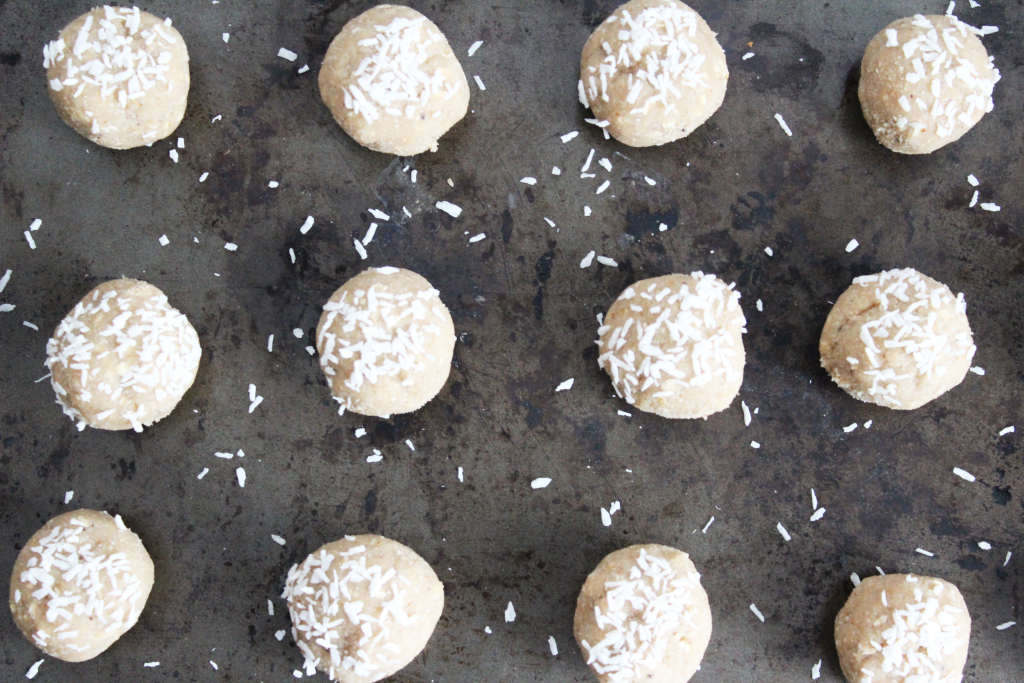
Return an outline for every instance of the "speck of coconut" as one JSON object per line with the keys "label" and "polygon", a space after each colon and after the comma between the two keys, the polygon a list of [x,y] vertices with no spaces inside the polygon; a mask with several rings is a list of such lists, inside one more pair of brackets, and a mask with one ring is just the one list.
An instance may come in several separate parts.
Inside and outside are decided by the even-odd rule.
{"label": "speck of coconut", "polygon": [[592,213],[592,209],[588,206],[584,206],[584,215],[585,217],[589,217]]}
{"label": "speck of coconut", "polygon": [[755,53],[751,52],[750,52],[743,54],[742,59],[744,61],[749,60],[755,56]]}
{"label": "speck of coconut", "polygon": [[628,412],[621,410],[617,410],[617,414],[620,416],[628,417],[632,417],[632,414]]}
{"label": "speck of coconut", "polygon": [[201,479],[209,473],[209,468],[205,468],[197,475],[197,479]]}
{"label": "speck of coconut", "polygon": [[870,429],[873,423],[873,421],[872,420],[868,420],[863,425],[865,429]]}
{"label": "speck of coconut", "polygon": [[30,232],[26,230],[24,233],[27,242],[31,249],[36,249],[36,244]]}
{"label": "speck of coconut", "polygon": [[976,477],[969,472],[958,467],[953,467],[953,473],[957,476],[969,482],[973,482],[976,481]]}
{"label": "speck of coconut", "polygon": [[415,451],[416,450],[414,445],[410,439],[407,439],[405,442],[411,451]]}
{"label": "speck of coconut", "polygon": [[467,52],[467,56],[472,57],[476,52],[483,44],[483,40],[476,40],[470,47]]}
{"label": "speck of coconut", "polygon": [[172,149],[168,152],[170,157],[174,163],[178,163],[179,159],[179,155],[177,151],[178,150]]}
{"label": "speck of coconut", "polygon": [[921,548],[916,548],[915,552],[928,557],[934,557],[935,555],[934,553]]}
{"label": "speck of coconut", "polygon": [[826,512],[826,509],[822,507],[815,510],[815,511],[810,518],[810,522],[815,522],[821,520],[824,516]]}
{"label": "speck of coconut", "polygon": [[820,678],[820,672],[822,664],[822,660],[819,660],[816,664],[812,666],[811,675],[812,680],[816,680]]}
{"label": "speck of coconut", "polygon": [[228,452],[214,452],[215,457],[223,459],[231,459],[235,458],[234,453]]}
{"label": "speck of coconut", "polygon": [[1003,566],[1006,567],[1009,562],[1012,556],[1012,551],[1007,551],[1007,552]]}
{"label": "speck of coconut", "polygon": [[570,378],[560,383],[555,389],[555,392],[559,392],[568,390],[572,387],[574,382],[574,378]]}
{"label": "speck of coconut", "polygon": [[17,306],[10,304],[0,304],[0,313],[5,313],[13,311]]}
{"label": "speck of coconut", "polygon": [[273,348],[274,336],[275,335],[271,334],[268,336],[267,351],[273,353]]}
{"label": "speck of coconut", "polygon": [[316,349],[312,346],[306,346],[305,349],[310,356],[311,356],[315,355]]}
{"label": "speck of coconut", "polygon": [[279,57],[287,60],[293,62],[297,59],[297,54],[281,46],[277,55]]}
{"label": "speck of coconut", "polygon": [[818,501],[815,490],[812,487],[811,492],[812,510],[816,510],[818,507]]}
{"label": "speck of coconut", "polygon": [[596,256],[596,259],[600,264],[611,267],[617,267],[618,263],[613,259],[604,255]]}
{"label": "speck of coconut", "polygon": [[606,171],[611,172],[613,168],[612,164],[609,159],[603,158],[598,161],[598,164],[602,166]]}
{"label": "speck of coconut", "polygon": [[755,449],[760,449],[761,445],[759,442],[755,441],[751,441],[751,447]]}
{"label": "speck of coconut", "polygon": [[537,489],[542,489],[548,487],[552,481],[551,478],[541,477],[535,479],[531,481],[531,488],[536,490]]}
{"label": "speck of coconut", "polygon": [[647,176],[644,176],[644,180],[648,185],[653,186],[657,185],[657,182],[653,179]]}
{"label": "speck of coconut", "polygon": [[310,69],[308,65],[309,64],[305,64],[297,70],[298,75],[299,74],[303,74],[309,71]]}
{"label": "speck of coconut", "polygon": [[237,251],[238,247],[238,245],[237,244],[228,242],[224,245],[224,249],[225,249],[232,252]]}
{"label": "speck of coconut", "polygon": [[457,218],[462,214],[462,209],[456,205],[446,201],[440,201],[436,203],[436,208],[450,215],[455,218]]}
{"label": "speck of coconut", "polygon": [[183,137],[178,137],[177,140],[177,148],[182,149],[186,148],[185,147],[185,141]]}
{"label": "speck of coconut", "polygon": [[967,176],[967,180],[971,186],[977,187],[981,184],[974,174],[970,174]]}
{"label": "speck of coconut", "polygon": [[520,180],[521,183],[529,185],[537,185],[537,179],[533,177],[525,177]]}
{"label": "speck of coconut", "polygon": [[23,321],[22,324],[26,327],[35,331],[39,330],[38,326],[28,321]]}
{"label": "speck of coconut", "polygon": [[238,467],[236,470],[236,474],[239,486],[239,487],[244,488],[246,481],[246,473],[243,467]]}
{"label": "speck of coconut", "polygon": [[209,172],[205,172],[199,177],[199,182],[202,183],[209,177]]}
{"label": "speck of coconut", "polygon": [[226,32],[222,33],[222,39],[224,43],[228,43],[230,39],[230,34]]}
{"label": "speck of coconut", "polygon": [[758,620],[759,620],[763,623],[765,622],[765,618],[761,611],[757,608],[756,604],[752,603],[749,606],[749,608]]}
{"label": "speck of coconut", "polygon": [[219,114],[212,118],[211,123],[214,123],[222,119],[222,115]]}
{"label": "speck of coconut", "polygon": [[886,575],[884,571],[879,566],[875,566],[876,569],[880,575],[884,576]]}
{"label": "speck of coconut", "polygon": [[1010,433],[1014,433],[1015,431],[1015,427],[1013,426],[1009,426],[999,431],[999,436],[1003,436]]}
{"label": "speck of coconut", "polygon": [[368,258],[368,254],[365,248],[362,243],[358,240],[354,240],[355,249],[360,257],[361,260],[364,260]]}
{"label": "speck of coconut", "polygon": [[790,535],[780,521],[777,525],[777,530],[786,542],[788,542],[792,539]]}
{"label": "speck of coconut", "polygon": [[608,510],[602,507],[600,510],[600,514],[602,525],[606,527],[611,527],[612,523],[611,515]]}
{"label": "speck of coconut", "polygon": [[977,205],[980,194],[976,189],[973,194],[972,198],[969,204],[969,208],[972,208]]}
{"label": "speck of coconut", "polygon": [[158,240],[159,244],[162,246],[166,246],[169,244],[169,240],[166,235],[167,234],[163,234]]}
{"label": "speck of coconut", "polygon": [[218,667],[218,665],[212,660],[208,661],[214,670],[219,670]]}
{"label": "speck of coconut", "polygon": [[486,238],[486,234],[484,233],[480,233],[468,239],[470,243],[475,243],[481,241]]}
{"label": "speck of coconut", "polygon": [[780,113],[775,113],[774,117],[777,122],[786,135],[791,137],[793,135],[792,131]]}
{"label": "speck of coconut", "polygon": [[25,676],[28,679],[34,679],[38,673],[41,666],[46,660],[39,660],[30,666]]}
{"label": "speck of coconut", "polygon": [[764,251],[769,257],[773,256],[774,253],[771,247],[766,247],[765,246]]}
{"label": "speck of coconut", "polygon": [[486,87],[479,75],[474,75],[473,77],[476,84],[480,91],[486,91]]}
{"label": "speck of coconut", "polygon": [[74,490],[70,490],[65,493],[64,500],[64,504],[66,505],[70,503],[73,498],[74,494]]}
{"label": "speck of coconut", "polygon": [[416,169],[413,169],[410,175],[411,182],[415,184],[417,181],[417,175],[418,173]]}
{"label": "speck of coconut", "polygon": [[10,280],[13,271],[11,269],[7,269],[4,275],[0,279],[0,293],[2,293],[8,284]]}
{"label": "speck of coconut", "polygon": [[604,192],[610,185],[610,181],[606,180],[597,188],[596,194],[600,194]]}
{"label": "speck of coconut", "polygon": [[267,601],[268,611],[268,615],[270,616],[274,616],[274,608],[272,600],[268,599]]}
{"label": "speck of coconut", "polygon": [[286,540],[280,536],[275,534],[271,534],[270,537],[272,541],[282,546],[286,545]]}
{"label": "speck of coconut", "polygon": [[997,212],[1001,210],[1000,206],[994,203],[982,203],[980,206],[982,210],[993,212]]}
{"label": "speck of coconut", "polygon": [[553,166],[552,169],[551,174],[556,176],[561,175],[561,169],[557,166]]}
{"label": "speck of coconut", "polygon": [[373,454],[367,457],[366,460],[367,463],[376,463],[383,460],[382,452],[377,449],[373,449]]}
{"label": "speck of coconut", "polygon": [[264,400],[262,396],[256,396],[252,401],[249,406],[248,413],[253,413],[254,411]]}
{"label": "speck of coconut", "polygon": [[992,549],[992,545],[988,542],[984,541],[980,541],[977,545],[982,550],[988,551]]}
{"label": "speck of coconut", "polygon": [[860,576],[856,573],[852,573],[850,577],[851,581],[855,587],[860,585],[861,581]]}
{"label": "speck of coconut", "polygon": [[516,612],[512,602],[509,601],[504,614],[505,622],[508,623],[514,622],[516,618]]}
{"label": "speck of coconut", "polygon": [[1008,629],[1013,626],[1017,624],[1015,621],[1011,621],[1000,624],[995,628],[1000,631]]}
{"label": "speck of coconut", "polygon": [[712,516],[703,528],[702,530],[702,534],[706,534],[708,530],[712,524],[715,520],[715,516]]}
{"label": "speck of coconut", "polygon": [[155,661],[151,662],[147,662],[143,664],[144,668],[155,668],[160,666],[160,662],[158,661]]}
{"label": "speck of coconut", "polygon": [[567,143],[579,135],[579,131],[572,131],[560,137],[563,144]]}
{"label": "speck of coconut", "polygon": [[858,428],[858,423],[853,423],[849,425],[842,428],[845,433],[850,433]]}
{"label": "speck of coconut", "polygon": [[275,189],[279,187],[279,182],[274,180],[272,180],[268,182],[268,187],[271,189]]}
{"label": "speck of coconut", "polygon": [[980,376],[985,376],[985,369],[979,366],[974,366],[970,368],[970,372]]}
{"label": "speck of coconut", "polygon": [[855,250],[859,247],[859,242],[855,239],[851,239],[845,248],[845,252],[849,253]]}

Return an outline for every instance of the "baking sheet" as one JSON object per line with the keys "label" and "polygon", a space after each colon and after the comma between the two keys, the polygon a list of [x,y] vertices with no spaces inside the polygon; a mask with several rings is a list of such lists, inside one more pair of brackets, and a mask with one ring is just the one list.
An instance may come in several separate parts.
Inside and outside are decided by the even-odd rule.
{"label": "baking sheet", "polygon": [[[1016,682],[1024,664],[1024,630],[995,626],[1018,618],[1024,561],[1019,434],[996,435],[1021,417],[1021,311],[1021,8],[1007,3],[957,4],[964,21],[1001,28],[984,41],[1003,74],[994,111],[960,142],[923,158],[894,155],[875,143],[855,97],[859,57],[873,34],[901,15],[945,12],[946,2],[694,2],[720,37],[732,73],[723,109],[685,141],[642,151],[604,140],[575,100],[578,57],[586,38],[617,2],[411,2],[444,30],[472,82],[471,113],[442,140],[439,153],[399,160],[358,147],[338,128],[320,102],[315,78],[326,47],[345,23],[370,2],[148,2],[140,8],[173,19],[190,49],[192,81],[187,117],[173,137],[148,148],[114,153],[87,143],[59,120],[45,91],[41,46],[92,3],[0,0],[0,269],[14,272],[0,300],[18,306],[0,317],[0,567],[11,567],[23,543],[50,517],[77,505],[119,513],[142,538],[156,563],[157,583],[138,625],[101,657],[75,666],[47,658],[36,681],[290,680],[302,654],[272,634],[290,626],[280,593],[288,566],[341,534],[373,531],[410,545],[434,567],[446,588],[446,610],[427,648],[395,681],[591,681],[570,632],[576,595],[585,577],[607,552],[635,542],[663,542],[691,553],[710,596],[715,629],[697,681],[805,681],[820,658],[824,682],[842,681],[831,635],[833,618],[851,589],[850,572],[911,571],[944,577],[960,586],[975,621],[965,681]],[[124,274],[159,286],[195,325],[205,349],[198,379],[173,415],[141,434],[74,430],[42,377],[47,335],[76,301],[98,283]],[[748,320],[746,376],[739,400],[707,421],[673,422],[628,409],[596,366],[596,320],[625,286],[641,278],[700,269],[737,283]],[[859,403],[838,390],[819,366],[816,341],[831,304],[856,275],[912,266],[965,293],[984,377],[970,373],[960,388],[916,411],[905,414]],[[422,411],[386,420],[337,415],[315,359],[304,351],[329,293],[365,266],[409,267],[431,280],[451,310],[459,337],[450,381]],[[18,681],[40,654],[0,615],[0,678]],[[371,223],[370,207],[389,212],[362,262],[351,244]],[[981,179],[981,199],[1002,205],[999,214],[970,209],[969,172]],[[578,178],[590,148],[614,165],[595,179]],[[618,268],[577,265],[591,249],[617,260]],[[465,209],[457,220],[431,208],[443,198]],[[35,217],[43,220],[32,251],[21,234]],[[811,487],[828,513],[811,524]],[[615,500],[623,506],[606,529],[599,514]],[[178,135],[187,141],[177,164],[167,154]],[[248,415],[248,384],[266,400]],[[219,460],[212,453],[239,449],[245,462]],[[740,400],[759,411],[744,427]],[[280,46],[299,53],[295,63],[275,57]],[[953,466],[975,473],[975,484],[953,476]],[[502,616],[510,600],[519,616],[509,625]],[[239,463],[249,474],[243,490],[234,477]],[[793,129],[789,138],[772,117],[778,112]],[[553,479],[545,490],[529,488],[537,476]],[[553,387],[572,376],[573,389],[555,394]],[[298,231],[308,214],[317,222],[307,235]],[[775,529],[780,521],[793,536],[787,544]],[[384,462],[364,462],[376,447]]]}

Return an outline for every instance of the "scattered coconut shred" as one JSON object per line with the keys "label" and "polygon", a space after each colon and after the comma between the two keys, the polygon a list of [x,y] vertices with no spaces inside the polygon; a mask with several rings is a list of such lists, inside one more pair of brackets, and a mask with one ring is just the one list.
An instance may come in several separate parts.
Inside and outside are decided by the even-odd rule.
{"label": "scattered coconut shred", "polygon": [[651,555],[643,548],[625,580],[605,582],[606,595],[603,613],[600,605],[595,606],[596,624],[605,634],[601,641],[592,645],[583,639],[579,644],[587,657],[587,663],[598,675],[605,676],[610,683],[618,683],[641,680],[664,660],[669,639],[686,623],[691,623],[696,613],[693,592],[700,587],[700,575],[695,571],[681,576],[665,559]]}

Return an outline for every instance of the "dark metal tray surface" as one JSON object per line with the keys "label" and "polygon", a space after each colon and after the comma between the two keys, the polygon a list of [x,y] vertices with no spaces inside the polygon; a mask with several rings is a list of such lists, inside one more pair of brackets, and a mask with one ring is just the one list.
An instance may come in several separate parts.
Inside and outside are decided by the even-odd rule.
{"label": "dark metal tray surface", "polygon": [[[731,80],[723,108],[689,138],[660,148],[634,149],[603,139],[575,99],[579,52],[591,30],[617,6],[616,0],[411,2],[444,30],[472,82],[471,114],[442,139],[439,152],[400,160],[359,147],[340,130],[320,101],[316,77],[329,41],[369,2],[147,2],[140,8],[173,19],[190,49],[192,82],[187,116],[175,135],[148,148],[117,152],[91,145],[60,121],[46,94],[41,46],[92,3],[0,0],[0,270],[14,270],[2,300],[18,307],[0,318],[0,568],[10,569],[21,546],[49,517],[79,506],[118,512],[143,539],[157,566],[157,582],[139,624],[104,655],[75,666],[47,658],[37,681],[288,681],[301,665],[301,652],[273,634],[290,626],[280,594],[287,568],[324,543],[347,533],[380,533],[413,547],[446,584],[446,610],[427,648],[395,681],[590,681],[571,629],[576,596],[586,576],[607,552],[639,541],[669,544],[691,553],[710,596],[715,630],[696,682],[805,681],[820,658],[823,683],[842,681],[832,637],[833,619],[851,589],[850,573],[913,572],[942,576],[960,586],[975,621],[965,681],[1011,683],[1024,672],[1024,628],[995,629],[1018,618],[1024,581],[1021,433],[997,435],[1021,418],[1023,255],[1021,202],[1023,11],[1017,2],[957,3],[963,20],[1001,29],[984,41],[1002,72],[994,110],[962,140],[926,157],[900,156],[874,142],[856,97],[860,55],[872,35],[899,16],[945,12],[946,2],[696,2],[727,52]],[[77,430],[54,403],[43,365],[47,336],[73,304],[99,282],[123,275],[153,282],[194,322],[205,349],[198,379],[174,414],[141,434]],[[737,283],[748,320],[746,377],[738,401],[706,421],[671,421],[627,409],[596,364],[596,316],[637,279],[700,269]],[[960,387],[917,411],[898,412],[860,403],[839,390],[820,367],[816,343],[831,304],[856,275],[912,266],[964,293],[984,375],[970,374]],[[399,265],[422,273],[441,291],[459,335],[451,378],[439,397],[415,413],[384,420],[337,414],[316,359],[306,352],[323,304],[339,284],[368,266]],[[0,620],[0,679],[19,681],[39,654],[4,613]],[[362,262],[351,245],[373,219],[369,207],[389,212]],[[582,181],[578,172],[591,147],[614,168]],[[969,208],[971,172],[981,180],[980,197],[1003,207],[997,214]],[[239,489],[231,462],[212,454],[243,449],[248,482]],[[618,267],[578,265],[591,249],[617,260]],[[465,208],[457,220],[433,208],[442,198]],[[31,251],[22,235],[34,217],[44,220]],[[810,523],[812,487],[828,514]],[[599,514],[615,500],[623,506],[606,529]],[[178,135],[187,141],[178,164],[167,155]],[[248,415],[250,382],[266,400]],[[745,428],[739,400],[759,412]],[[795,134],[788,138],[772,117],[782,113]],[[275,56],[281,46],[299,53],[293,64]],[[953,475],[955,466],[978,476],[972,484]],[[519,615],[512,624],[502,618],[509,600]],[[298,232],[307,214],[317,221],[308,235]],[[373,447],[383,451],[383,463],[365,463]],[[546,489],[530,489],[537,476],[553,479]],[[553,390],[571,376],[572,390]]]}

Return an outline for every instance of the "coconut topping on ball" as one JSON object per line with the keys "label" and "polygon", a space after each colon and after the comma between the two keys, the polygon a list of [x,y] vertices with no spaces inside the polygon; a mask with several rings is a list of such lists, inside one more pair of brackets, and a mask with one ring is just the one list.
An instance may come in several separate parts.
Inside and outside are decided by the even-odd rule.
{"label": "coconut topping on ball", "polygon": [[584,640],[581,644],[587,655],[587,664],[614,683],[640,680],[646,675],[646,671],[657,667],[663,660],[669,637],[684,623],[695,628],[694,618],[697,613],[693,598],[693,589],[699,587],[701,574],[694,572],[679,576],[666,559],[654,556],[641,549],[635,565],[631,568],[626,580],[606,582],[606,606],[603,612],[599,604],[594,606],[596,625],[607,634],[601,641],[593,645]]}
{"label": "coconut topping on ball", "polygon": [[[606,342],[599,340],[595,343],[604,350],[598,359],[599,366],[611,374],[616,392],[629,403],[635,403],[634,390],[645,391],[650,387],[658,388],[664,379],[671,378],[683,386],[696,387],[710,383],[718,374],[730,382],[742,375],[742,363],[733,363],[738,354],[734,345],[734,338],[726,324],[725,313],[735,313],[742,325],[746,323],[739,308],[740,293],[734,290],[735,284],[726,285],[711,274],[696,271],[690,274],[696,282],[693,289],[684,284],[678,291],[652,284],[641,292],[630,286],[620,295],[619,300],[635,301],[629,307],[634,312],[657,316],[654,322],[646,326],[635,317],[629,317],[620,327],[601,326],[597,332],[602,337],[611,330]],[[638,361],[631,349],[624,354],[616,353],[626,345],[630,335],[638,341],[638,350],[645,356]],[[658,346],[653,342],[660,329],[667,329],[672,346]],[[669,390],[653,393],[654,398],[673,395]]]}
{"label": "coconut topping on ball", "polygon": [[[661,103],[667,114],[676,107],[668,101],[669,94],[677,98],[683,96],[678,86],[690,88],[711,88],[702,69],[706,56],[691,39],[698,34],[698,16],[696,12],[671,5],[644,8],[635,18],[625,9],[611,15],[606,21],[621,24],[618,37],[623,43],[616,53],[607,41],[601,45],[606,55],[600,67],[589,66],[586,85],[582,79],[579,84],[582,105],[589,107],[589,103],[598,99],[609,103],[609,80],[621,71],[627,74],[629,90],[626,101],[637,106],[631,113],[644,113],[653,105]],[[645,85],[654,90],[641,100]]]}
{"label": "coconut topping on ball", "polygon": [[[940,308],[955,303],[955,311],[961,314],[966,312],[966,304],[962,292],[954,299],[948,287],[942,286],[931,288],[916,269],[906,268],[855,278],[852,284],[864,287],[874,286],[874,296],[882,312],[880,316],[861,325],[860,338],[864,345],[864,352],[873,369],[864,373],[872,377],[872,384],[868,394],[898,405],[896,382],[913,378],[914,373],[897,374],[895,369],[882,367],[877,357],[883,348],[900,348],[913,357],[917,376],[943,376],[947,369],[941,362],[944,355],[966,356],[969,361],[977,350],[968,332],[957,333],[952,339],[933,330]],[[854,365],[860,362],[855,357],[847,360]]]}
{"label": "coconut topping on ball", "polygon": [[386,25],[376,25],[377,36],[359,41],[358,46],[375,48],[373,54],[364,58],[354,73],[356,82],[344,88],[344,103],[346,108],[360,114],[370,123],[381,118],[382,114],[413,119],[434,94],[444,93],[446,101],[450,99],[461,89],[461,80],[448,80],[441,68],[430,74],[422,68],[429,57],[426,51],[428,46],[445,39],[442,34],[431,27],[425,17],[414,18],[398,17]]}
{"label": "coconut topping on ball", "polygon": [[[138,8],[117,8],[103,5],[104,17],[95,22],[92,13],[87,16],[70,51],[74,59],[68,58],[68,47],[63,38],[48,43],[43,49],[44,69],[64,61],[67,70],[65,77],[51,79],[50,88],[58,92],[67,87],[75,87],[74,98],[78,97],[88,85],[98,88],[103,98],[114,97],[124,109],[130,100],[144,98],[149,90],[159,82],[168,83],[168,90],[174,86],[166,77],[173,54],[160,48],[176,43],[178,39],[158,26],[140,30],[141,15]],[[169,18],[163,22],[168,26],[172,24]],[[94,120],[94,128],[99,124]]]}
{"label": "coconut topping on ball", "polygon": [[[94,551],[91,543],[82,543],[83,528],[90,526],[84,521],[73,516],[66,526],[56,525],[50,533],[29,549],[28,568],[20,573],[18,580],[24,585],[34,587],[29,597],[44,604],[46,621],[54,626],[50,631],[40,629],[31,635],[38,647],[46,649],[52,640],[63,641],[76,638],[79,632],[72,628],[77,617],[99,620],[107,634],[136,623],[142,608],[136,604],[142,596],[142,584],[124,553],[101,554]],[[54,591],[53,587],[60,578],[66,585],[73,581],[75,590]],[[66,642],[63,646],[80,652],[89,650],[90,646]],[[128,531],[118,514],[114,519],[121,530]],[[26,598],[18,590],[15,595],[16,604]]]}
{"label": "coconut topping on ball", "polygon": [[[958,122],[970,129],[976,122],[972,117],[976,112],[987,113],[993,110],[992,93],[995,85],[1000,79],[1000,72],[993,65],[991,77],[984,77],[970,60],[960,56],[959,51],[965,46],[961,39],[972,35],[985,35],[984,31],[975,28],[950,15],[945,17],[953,26],[937,28],[927,16],[916,14],[911,25],[922,30],[913,38],[900,44],[897,29],[886,29],[886,48],[901,51],[907,64],[906,79],[909,83],[929,82],[933,102],[930,106],[919,97],[914,105],[904,94],[898,101],[905,114],[897,119],[896,124],[900,130],[910,127],[918,132],[926,132],[934,123],[937,137],[946,138],[956,129]],[[945,89],[950,91],[958,80],[973,89],[966,97],[956,96],[942,100]],[[990,67],[994,58],[989,57]]]}
{"label": "coconut topping on ball", "polygon": [[[340,672],[351,671],[357,676],[376,680],[379,676],[374,674],[384,665],[393,664],[381,650],[400,655],[402,649],[388,638],[391,634],[389,625],[407,626],[416,622],[420,616],[408,616],[403,609],[410,582],[393,568],[384,569],[378,565],[368,565],[365,545],[357,545],[335,555],[324,549],[307,557],[303,563],[294,565],[289,571],[282,597],[288,600],[294,639],[305,657],[304,667],[308,676],[314,675],[320,665],[334,681]],[[362,636],[354,653],[339,649],[341,637],[337,628],[348,622],[362,630]],[[364,602],[353,599],[351,591],[356,584],[368,584],[369,598],[382,598],[380,613],[364,613]],[[330,664],[322,663],[306,643],[308,639],[326,649],[330,656]],[[377,654],[372,658],[367,652],[371,647]]]}

